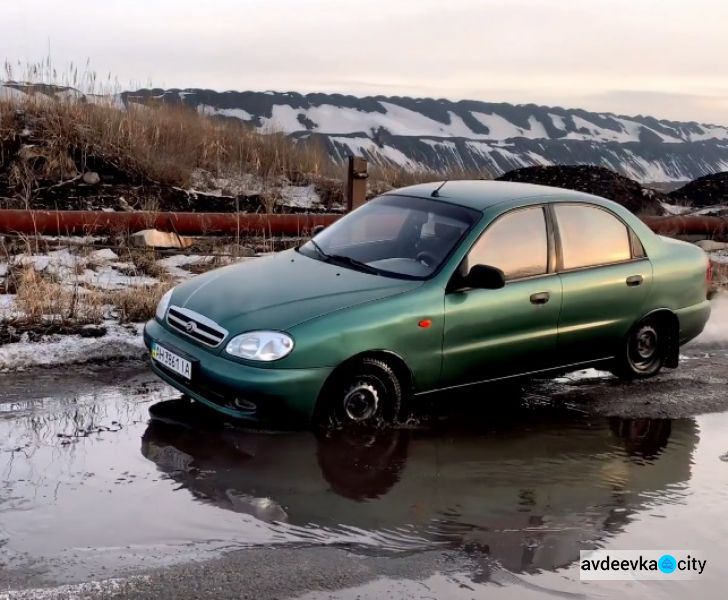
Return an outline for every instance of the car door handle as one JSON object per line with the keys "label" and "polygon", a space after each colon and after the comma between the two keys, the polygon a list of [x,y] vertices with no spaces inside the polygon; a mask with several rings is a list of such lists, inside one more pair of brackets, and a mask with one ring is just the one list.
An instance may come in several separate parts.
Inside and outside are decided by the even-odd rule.
{"label": "car door handle", "polygon": [[538,293],[535,293],[530,296],[530,302],[533,304],[544,304],[548,302],[550,298],[550,294],[547,292],[542,292]]}
{"label": "car door handle", "polygon": [[626,280],[626,284],[631,287],[640,285],[643,281],[643,277],[640,275],[632,275],[634,276],[627,277]]}

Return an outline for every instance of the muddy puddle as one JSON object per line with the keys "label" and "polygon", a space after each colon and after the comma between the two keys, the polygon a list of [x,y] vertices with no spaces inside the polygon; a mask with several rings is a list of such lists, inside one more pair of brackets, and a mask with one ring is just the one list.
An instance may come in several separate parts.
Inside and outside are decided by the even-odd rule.
{"label": "muddy puddle", "polygon": [[[432,583],[439,593],[456,597],[465,587],[492,584],[507,598],[509,586],[528,589],[584,592],[576,567],[580,549],[696,548],[714,557],[698,589],[715,589],[727,574],[725,509],[728,504],[728,412],[676,419],[591,415],[564,402],[550,405],[536,389],[536,402],[522,401],[505,411],[446,411],[440,418],[395,430],[372,433],[268,432],[242,429],[220,420],[185,400],[138,368],[102,373],[17,375],[0,400],[0,579],[21,574],[35,582],[72,582],[131,574],[146,569],[205,559],[230,550],[254,547],[337,547],[364,556],[398,556],[435,550],[467,556],[474,567],[458,581]],[[697,582],[681,582],[680,587],[658,588],[655,597],[679,595]],[[624,597],[641,597],[641,584],[617,582]],[[588,589],[610,595],[605,581]]]}

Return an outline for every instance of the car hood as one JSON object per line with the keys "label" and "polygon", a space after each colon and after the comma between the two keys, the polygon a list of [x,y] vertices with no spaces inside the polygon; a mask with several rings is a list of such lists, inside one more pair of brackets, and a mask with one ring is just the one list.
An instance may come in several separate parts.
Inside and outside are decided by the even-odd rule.
{"label": "car hood", "polygon": [[423,282],[403,280],[365,273],[327,263],[307,257],[292,249],[274,255],[248,260],[201,275],[177,286],[173,294],[171,304],[195,311],[211,319],[233,334],[256,329],[268,329],[285,330],[310,319],[359,304],[406,292],[420,286]]}

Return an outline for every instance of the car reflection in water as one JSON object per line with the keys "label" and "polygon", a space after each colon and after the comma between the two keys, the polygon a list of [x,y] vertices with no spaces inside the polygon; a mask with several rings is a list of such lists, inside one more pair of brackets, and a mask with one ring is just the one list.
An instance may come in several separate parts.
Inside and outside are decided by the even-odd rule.
{"label": "car reflection in water", "polygon": [[261,433],[235,429],[184,400],[173,400],[152,406],[152,419],[142,439],[142,454],[201,501],[306,533],[307,540],[331,543],[329,537],[339,530],[371,533],[370,543],[383,552],[442,546],[460,547],[517,574],[565,567],[579,559],[579,550],[602,544],[606,538],[622,530],[634,515],[650,504],[678,501],[690,474],[691,454],[698,438],[694,420],[620,419],[526,416],[488,428],[438,431],[392,430],[370,433]]}

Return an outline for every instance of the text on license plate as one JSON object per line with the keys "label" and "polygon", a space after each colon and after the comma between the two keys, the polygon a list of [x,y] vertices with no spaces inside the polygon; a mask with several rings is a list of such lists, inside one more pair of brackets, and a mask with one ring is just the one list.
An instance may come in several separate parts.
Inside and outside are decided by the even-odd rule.
{"label": "text on license plate", "polygon": [[152,359],[169,369],[189,380],[192,376],[192,363],[156,343],[152,343],[151,352]]}

